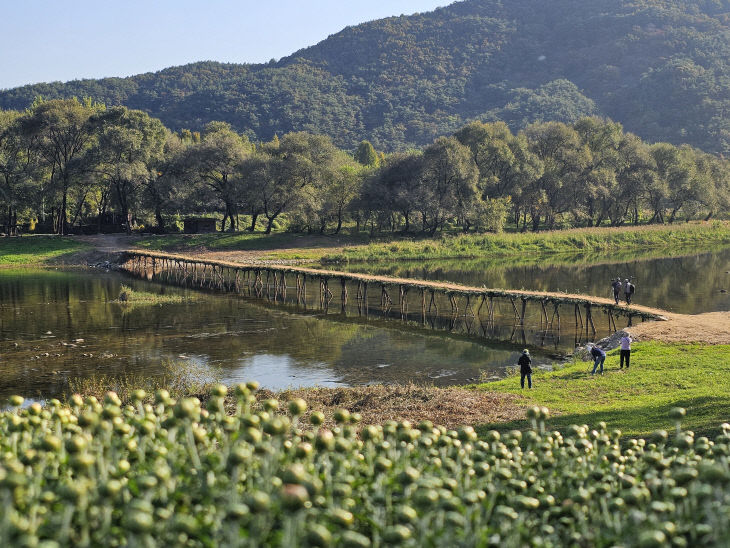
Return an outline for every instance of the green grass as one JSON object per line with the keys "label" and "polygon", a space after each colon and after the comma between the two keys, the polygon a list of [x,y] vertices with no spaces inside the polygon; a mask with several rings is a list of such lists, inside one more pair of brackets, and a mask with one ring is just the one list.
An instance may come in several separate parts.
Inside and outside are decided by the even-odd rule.
{"label": "green grass", "polygon": [[[258,251],[267,252],[266,256],[270,258],[317,259],[327,252],[327,248],[366,243],[368,239],[365,234],[351,236],[347,235],[329,236],[313,235],[290,233],[275,233],[267,235],[262,233],[247,233],[224,233],[167,235],[143,238],[135,242],[137,246],[151,250],[179,252],[206,250],[207,251]],[[290,250],[282,253],[276,250]],[[289,251],[293,248],[297,248],[295,252]]]}
{"label": "green grass", "polygon": [[473,258],[491,256],[529,255],[540,254],[621,251],[644,249],[671,249],[680,247],[699,246],[706,249],[719,245],[730,244],[730,222],[709,223],[666,226],[653,226],[610,228],[588,228],[536,233],[470,234],[448,235],[430,239],[402,239],[349,248],[337,253],[326,254],[322,258],[324,262],[337,262],[396,259],[420,259]]}
{"label": "green grass", "polygon": [[123,284],[120,290],[118,303],[126,304],[152,304],[175,303],[180,303],[192,300],[192,297],[176,293],[170,294],[146,292],[133,289]]}
{"label": "green grass", "polygon": [[[572,424],[596,424],[602,420],[611,428],[620,428],[625,435],[635,436],[648,434],[657,429],[672,429],[672,423],[667,417],[670,409],[678,405],[687,409],[687,416],[682,426],[700,433],[716,435],[720,423],[730,422],[730,390],[727,385],[730,374],[730,345],[707,346],[701,345],[679,345],[654,342],[642,342],[633,344],[631,369],[620,371],[618,349],[608,353],[603,376],[591,376],[592,362],[577,361],[553,372],[537,372],[533,374],[533,390],[520,390],[519,376],[513,376],[501,381],[479,385],[481,389],[523,394],[524,403],[545,406],[558,416],[549,421],[552,428],[563,429]],[[482,429],[496,428],[503,430],[523,428],[527,425],[523,422],[486,425]]]}
{"label": "green grass", "polygon": [[90,249],[89,245],[69,237],[53,236],[23,236],[25,237],[0,238],[0,266],[9,266],[42,264],[53,260],[57,260],[77,252]]}

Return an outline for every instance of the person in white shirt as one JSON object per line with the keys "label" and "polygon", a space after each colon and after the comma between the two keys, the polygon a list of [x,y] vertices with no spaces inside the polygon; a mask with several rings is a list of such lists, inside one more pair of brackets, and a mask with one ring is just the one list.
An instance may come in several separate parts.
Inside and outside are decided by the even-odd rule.
{"label": "person in white shirt", "polygon": [[630,364],[630,360],[632,337],[626,332],[620,340],[620,369],[623,369],[625,360],[626,365],[626,369],[628,369]]}

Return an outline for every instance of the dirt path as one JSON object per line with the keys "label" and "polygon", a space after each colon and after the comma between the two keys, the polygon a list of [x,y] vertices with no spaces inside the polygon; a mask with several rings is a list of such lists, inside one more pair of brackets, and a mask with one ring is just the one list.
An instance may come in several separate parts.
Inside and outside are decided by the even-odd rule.
{"label": "dirt path", "polygon": [[695,315],[669,314],[666,322],[644,322],[626,330],[639,340],[653,340],[676,343],[696,343],[713,345],[722,344],[730,344],[730,312],[714,312]]}

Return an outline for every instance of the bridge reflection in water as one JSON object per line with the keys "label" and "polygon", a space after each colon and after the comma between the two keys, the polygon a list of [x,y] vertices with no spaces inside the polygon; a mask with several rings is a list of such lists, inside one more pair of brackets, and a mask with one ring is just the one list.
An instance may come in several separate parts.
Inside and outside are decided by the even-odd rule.
{"label": "bridge reflection in water", "polygon": [[[151,252],[126,251],[122,263],[123,270],[142,278],[185,287],[216,290],[327,313],[336,312],[344,316],[356,314],[360,318],[367,319],[372,316],[394,319],[432,329],[441,329],[454,333],[527,344],[526,326],[533,328],[537,335],[535,345],[561,345],[561,336],[571,335],[575,346],[602,334],[610,334],[622,328],[616,322],[630,326],[637,320],[666,320],[663,311],[639,306],[616,305],[612,300],[588,296],[520,290],[510,290],[479,288],[447,283],[278,265],[248,265]],[[596,326],[596,314],[603,314],[605,329]]]}

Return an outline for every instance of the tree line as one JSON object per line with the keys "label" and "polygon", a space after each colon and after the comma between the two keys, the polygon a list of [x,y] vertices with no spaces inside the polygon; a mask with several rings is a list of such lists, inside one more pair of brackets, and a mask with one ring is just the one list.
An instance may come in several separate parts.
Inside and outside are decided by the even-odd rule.
{"label": "tree line", "polygon": [[730,165],[727,160],[686,145],[648,144],[611,121],[593,117],[580,118],[574,125],[557,122],[533,123],[515,135],[504,122],[473,122],[423,148],[385,155],[365,140],[352,153],[337,148],[327,136],[295,131],[265,142],[253,142],[223,122],[210,122],[202,132],[170,131],[160,121],[139,110],[72,99],[37,101],[26,111],[0,111],[0,199],[5,232],[9,234],[25,223],[37,231],[66,233],[99,230],[111,223],[130,231],[136,227],[159,232],[179,230],[179,218],[190,215],[218,215],[221,230],[264,230],[267,234],[280,223],[295,231],[339,233],[346,222],[357,230],[437,233],[444,230],[499,231],[508,223],[521,230],[666,222],[727,216],[730,209]]}

